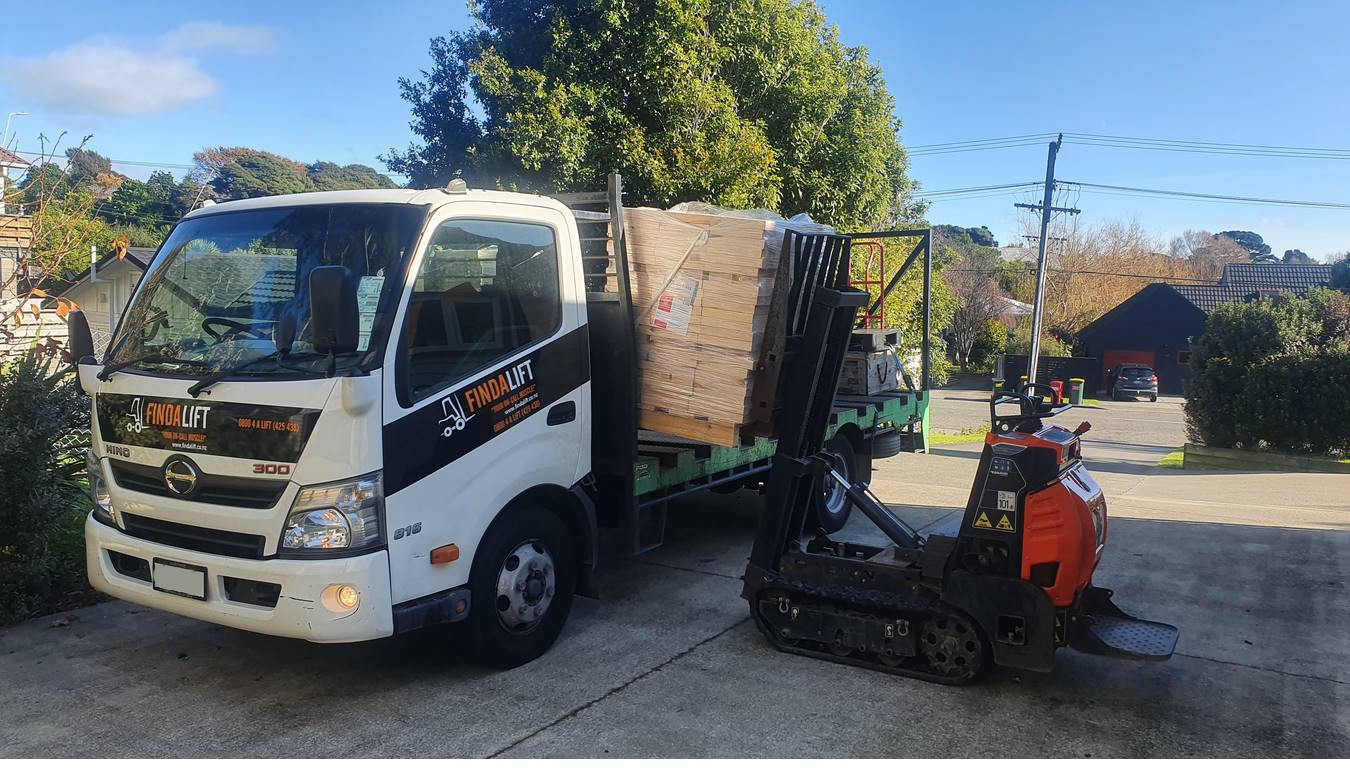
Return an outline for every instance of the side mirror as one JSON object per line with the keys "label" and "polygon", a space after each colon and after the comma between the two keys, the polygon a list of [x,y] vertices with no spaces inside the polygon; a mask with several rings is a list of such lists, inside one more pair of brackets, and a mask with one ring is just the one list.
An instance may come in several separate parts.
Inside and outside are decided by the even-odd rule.
{"label": "side mirror", "polygon": [[96,362],[93,336],[84,312],[80,310],[72,310],[67,317],[68,345],[72,363],[77,365]]}
{"label": "side mirror", "polygon": [[357,298],[357,286],[354,274],[344,266],[325,265],[315,268],[309,276],[311,339],[317,352],[334,355],[355,353],[359,340],[359,312]]}
{"label": "side mirror", "polygon": [[292,350],[294,340],[296,335],[297,325],[295,317],[287,312],[276,323],[273,330],[273,342],[278,354],[284,357]]}

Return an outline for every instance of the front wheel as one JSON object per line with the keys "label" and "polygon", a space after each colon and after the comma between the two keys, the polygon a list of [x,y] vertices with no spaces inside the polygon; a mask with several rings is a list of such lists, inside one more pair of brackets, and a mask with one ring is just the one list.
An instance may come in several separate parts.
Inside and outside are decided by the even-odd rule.
{"label": "front wheel", "polygon": [[487,531],[476,554],[470,577],[473,605],[468,618],[461,624],[471,658],[487,666],[512,668],[536,659],[549,649],[560,633],[569,612],[575,587],[577,566],[572,541],[563,520],[549,510],[527,505],[498,519]]}
{"label": "front wheel", "polygon": [[1156,403],[1159,397],[1155,394],[1150,397],[1150,401]]}

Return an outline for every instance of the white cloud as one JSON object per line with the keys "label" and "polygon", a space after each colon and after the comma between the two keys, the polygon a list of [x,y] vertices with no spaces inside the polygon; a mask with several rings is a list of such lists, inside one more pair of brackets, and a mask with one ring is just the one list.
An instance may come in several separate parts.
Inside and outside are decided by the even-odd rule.
{"label": "white cloud", "polygon": [[221,50],[237,54],[264,54],[273,51],[276,45],[276,33],[271,28],[256,26],[236,26],[219,22],[196,21],[186,23],[160,37],[160,44],[165,50],[173,52],[200,52],[210,50]]}
{"label": "white cloud", "polygon": [[217,83],[199,68],[195,59],[175,54],[140,53],[125,47],[102,43],[81,43],[40,57],[12,60],[3,64],[3,78],[22,96],[49,109],[80,114],[136,115],[160,113],[215,94]]}
{"label": "white cloud", "polygon": [[139,115],[165,113],[216,94],[218,82],[203,70],[197,56],[207,50],[238,55],[261,55],[275,49],[276,35],[271,28],[228,25],[220,22],[198,21],[185,24],[159,37],[154,45],[139,49],[106,40],[88,40],[45,55],[23,58],[0,58],[0,80],[30,104],[54,111],[82,115]]}

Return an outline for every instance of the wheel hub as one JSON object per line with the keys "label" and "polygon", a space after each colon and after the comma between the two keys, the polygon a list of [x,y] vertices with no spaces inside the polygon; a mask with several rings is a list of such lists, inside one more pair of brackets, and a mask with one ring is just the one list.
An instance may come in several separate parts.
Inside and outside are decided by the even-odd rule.
{"label": "wheel hub", "polygon": [[[840,512],[848,501],[847,492],[832,476],[825,474],[823,481],[822,489],[824,496],[824,502],[828,511],[832,513]],[[848,465],[843,457],[838,453],[826,450],[821,453],[828,463],[830,467],[846,479],[851,478]]]}
{"label": "wheel hub", "polygon": [[556,592],[556,571],[550,552],[539,540],[530,540],[519,545],[504,559],[499,574],[496,591],[497,614],[503,625],[510,630],[523,633],[532,630],[546,614]]}

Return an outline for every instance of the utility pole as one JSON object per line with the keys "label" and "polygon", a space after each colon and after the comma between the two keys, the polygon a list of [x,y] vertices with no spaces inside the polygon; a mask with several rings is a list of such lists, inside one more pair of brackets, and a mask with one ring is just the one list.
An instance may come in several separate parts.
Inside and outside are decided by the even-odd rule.
{"label": "utility pole", "polygon": [[1037,275],[1033,305],[1033,320],[1027,372],[1028,384],[1036,383],[1041,334],[1043,303],[1047,271],[1047,236],[1050,219],[1055,212],[1079,214],[1078,209],[1051,206],[1055,183],[1054,174],[1057,154],[1062,143],[1062,132],[1049,146],[1043,198],[1040,204],[1031,204],[1015,203],[1016,207],[1041,211],[1041,216],[1037,263]]}

